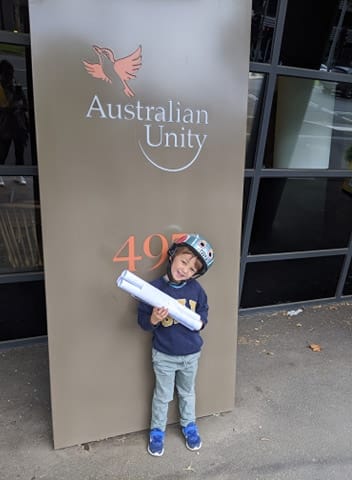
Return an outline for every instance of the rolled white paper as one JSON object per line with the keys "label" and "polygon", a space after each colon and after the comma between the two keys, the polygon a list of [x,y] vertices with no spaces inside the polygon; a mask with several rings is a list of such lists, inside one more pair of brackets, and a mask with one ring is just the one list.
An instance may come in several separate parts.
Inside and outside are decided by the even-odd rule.
{"label": "rolled white paper", "polygon": [[202,328],[202,322],[200,318],[200,315],[181,304],[175,299],[153,286],[136,275],[127,270],[124,270],[116,281],[117,286],[134,297],[154,307],[164,307],[168,308],[170,316],[187,328],[194,331]]}

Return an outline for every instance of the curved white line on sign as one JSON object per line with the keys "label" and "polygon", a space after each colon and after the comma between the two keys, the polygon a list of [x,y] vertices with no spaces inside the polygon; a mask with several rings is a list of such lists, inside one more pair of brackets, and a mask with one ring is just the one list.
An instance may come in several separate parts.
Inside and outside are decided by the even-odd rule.
{"label": "curved white line on sign", "polygon": [[197,159],[200,153],[199,149],[197,153],[195,156],[189,163],[182,167],[171,169],[173,168],[169,168],[163,167],[159,165],[149,157],[143,148],[139,140],[138,139],[138,143],[141,150],[146,159],[154,166],[159,169],[164,171],[171,172],[179,172],[184,170],[190,167]]}

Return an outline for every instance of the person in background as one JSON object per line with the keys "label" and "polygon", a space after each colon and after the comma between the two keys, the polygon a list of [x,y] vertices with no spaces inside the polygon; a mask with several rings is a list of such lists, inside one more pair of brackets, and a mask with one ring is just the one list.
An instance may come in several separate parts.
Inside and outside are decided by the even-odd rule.
{"label": "person in background", "polygon": [[[28,141],[29,133],[27,111],[27,102],[22,87],[16,84],[14,77],[14,66],[7,60],[0,61],[0,164],[4,164],[8,155],[12,142],[14,145],[15,157],[16,161],[16,165],[24,165],[24,151]],[[16,181],[22,185],[26,185],[26,179],[21,175]],[[5,186],[4,179],[0,176],[0,186]]]}

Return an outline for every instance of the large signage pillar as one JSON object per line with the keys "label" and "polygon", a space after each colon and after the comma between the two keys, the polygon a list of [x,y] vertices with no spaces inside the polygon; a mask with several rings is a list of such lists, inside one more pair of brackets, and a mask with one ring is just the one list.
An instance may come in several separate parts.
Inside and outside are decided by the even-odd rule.
{"label": "large signage pillar", "polygon": [[[57,448],[148,428],[153,380],[150,356],[151,337],[137,326],[136,301],[115,286],[116,278],[126,268],[148,281],[163,272],[168,245],[182,232],[199,232],[213,244],[216,257],[214,266],[200,281],[208,293],[210,309],[209,324],[203,334],[205,342],[197,382],[197,416],[233,409],[234,403],[238,278],[246,120],[250,19],[250,5],[246,0],[192,1],[121,0],[102,3],[94,0],[48,0],[29,0],[40,189],[43,232],[54,444]],[[170,423],[177,420],[176,407],[170,408]]]}

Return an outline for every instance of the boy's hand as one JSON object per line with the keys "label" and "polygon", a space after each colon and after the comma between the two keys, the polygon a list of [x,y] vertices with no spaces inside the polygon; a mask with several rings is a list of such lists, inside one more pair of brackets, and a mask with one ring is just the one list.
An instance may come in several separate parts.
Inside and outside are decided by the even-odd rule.
{"label": "boy's hand", "polygon": [[150,321],[152,325],[156,325],[166,318],[168,315],[168,309],[165,307],[154,307],[152,313],[151,318],[150,316]]}

